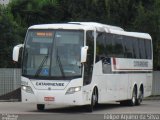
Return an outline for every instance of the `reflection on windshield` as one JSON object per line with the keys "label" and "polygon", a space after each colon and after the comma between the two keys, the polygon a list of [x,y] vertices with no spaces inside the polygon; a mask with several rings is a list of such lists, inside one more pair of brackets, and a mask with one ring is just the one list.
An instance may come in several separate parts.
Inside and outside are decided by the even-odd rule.
{"label": "reflection on windshield", "polygon": [[42,78],[42,77],[48,79],[52,78],[61,79],[81,76],[82,67],[80,61],[80,54],[81,48],[83,45],[83,31],[57,30],[30,30],[26,38],[26,42],[24,50],[24,55],[22,73],[24,76]]}
{"label": "reflection on windshield", "polygon": [[48,55],[46,55],[38,68],[36,72],[35,77],[38,76],[39,76],[40,73],[44,64],[48,57]]}
{"label": "reflection on windshield", "polygon": [[57,53],[56,57],[58,62],[58,65],[60,69],[62,75],[65,79],[65,75],[64,70],[62,65],[61,60],[58,53],[58,49],[57,48]]}

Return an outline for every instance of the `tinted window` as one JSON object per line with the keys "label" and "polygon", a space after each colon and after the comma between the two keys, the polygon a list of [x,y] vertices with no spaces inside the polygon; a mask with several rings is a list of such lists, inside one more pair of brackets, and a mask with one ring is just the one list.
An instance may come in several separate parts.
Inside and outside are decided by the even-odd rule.
{"label": "tinted window", "polygon": [[140,59],[140,56],[138,44],[138,38],[131,38],[134,40],[132,41],[133,47],[133,57],[139,59]]}
{"label": "tinted window", "polygon": [[152,58],[151,45],[151,41],[149,40],[145,40],[145,46],[147,55],[146,53],[146,55],[147,59],[151,59]]}
{"label": "tinted window", "polygon": [[124,57],[124,53],[123,44],[123,39],[124,37],[120,35],[113,35],[112,41],[113,53],[113,57],[116,57],[120,58]]}
{"label": "tinted window", "polygon": [[96,61],[100,61],[99,60],[104,58],[104,56],[105,58],[107,53],[106,46],[105,33],[100,32],[96,33],[98,34],[97,38],[97,42],[96,53],[97,54]]}
{"label": "tinted window", "polygon": [[[113,34],[106,33],[101,34],[99,32],[97,39],[97,46],[96,50],[97,56],[98,59],[95,60],[102,59],[106,57],[126,58],[143,59],[151,59],[152,55],[151,50],[151,42],[150,40],[146,40],[138,38],[126,36],[121,35]],[[105,34],[105,38],[104,35],[104,34]]]}
{"label": "tinted window", "polygon": [[146,59],[145,44],[145,43],[143,39],[139,39],[139,44],[140,56],[141,59]]}
{"label": "tinted window", "polygon": [[133,58],[133,45],[132,41],[133,41],[130,37],[126,37],[126,35],[123,40],[124,44],[124,54],[125,58]]}
{"label": "tinted window", "polygon": [[113,35],[111,34],[106,34],[106,38],[105,36],[106,40],[105,51],[106,56],[109,57],[113,56],[114,46],[112,44],[112,39]]}

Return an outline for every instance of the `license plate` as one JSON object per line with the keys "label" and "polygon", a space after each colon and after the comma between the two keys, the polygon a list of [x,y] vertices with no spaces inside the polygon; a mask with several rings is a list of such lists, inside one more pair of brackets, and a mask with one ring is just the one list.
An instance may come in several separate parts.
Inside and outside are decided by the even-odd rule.
{"label": "license plate", "polygon": [[54,101],[56,99],[53,97],[44,97],[44,101]]}

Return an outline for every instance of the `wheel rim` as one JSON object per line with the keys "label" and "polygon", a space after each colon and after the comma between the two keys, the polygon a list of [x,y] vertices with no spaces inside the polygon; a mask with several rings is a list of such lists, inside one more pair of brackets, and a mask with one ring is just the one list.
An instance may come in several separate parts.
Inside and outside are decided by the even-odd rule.
{"label": "wheel rim", "polygon": [[135,104],[135,100],[136,102],[135,97],[136,96],[133,96],[132,99],[133,104]]}
{"label": "wheel rim", "polygon": [[96,104],[98,99],[97,95],[97,91],[94,89],[92,96],[91,105],[91,111],[93,111],[93,109]]}
{"label": "wheel rim", "polygon": [[132,104],[135,105],[136,101],[136,97],[135,88],[133,91],[132,102]]}
{"label": "wheel rim", "polygon": [[97,91],[95,90],[94,89],[93,99],[92,97],[93,101],[93,105],[94,107],[98,99],[97,95]]}

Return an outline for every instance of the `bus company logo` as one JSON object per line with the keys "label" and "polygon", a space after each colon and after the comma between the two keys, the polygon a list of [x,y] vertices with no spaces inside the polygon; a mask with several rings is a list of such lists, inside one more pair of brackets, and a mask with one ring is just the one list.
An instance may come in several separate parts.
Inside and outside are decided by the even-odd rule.
{"label": "bus company logo", "polygon": [[137,67],[148,67],[148,61],[134,61],[134,66]]}
{"label": "bus company logo", "polygon": [[36,82],[36,86],[64,86],[64,83],[50,83],[40,82]]}

